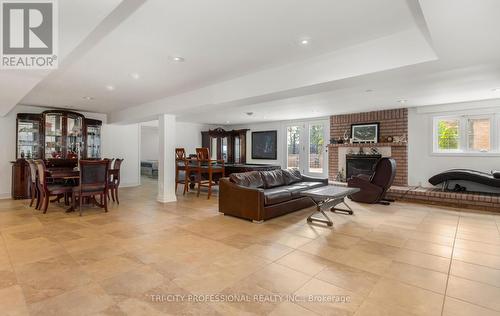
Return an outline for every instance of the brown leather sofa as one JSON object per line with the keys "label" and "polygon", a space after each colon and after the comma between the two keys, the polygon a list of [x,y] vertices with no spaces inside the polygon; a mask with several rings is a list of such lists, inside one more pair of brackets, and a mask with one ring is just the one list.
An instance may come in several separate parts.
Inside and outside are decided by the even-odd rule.
{"label": "brown leather sofa", "polygon": [[315,178],[302,175],[298,169],[288,169],[286,170],[258,171],[231,174],[229,178],[221,178],[219,185],[219,211],[226,215],[230,215],[259,222],[314,205],[310,198],[300,196],[301,191],[328,185],[328,179]]}

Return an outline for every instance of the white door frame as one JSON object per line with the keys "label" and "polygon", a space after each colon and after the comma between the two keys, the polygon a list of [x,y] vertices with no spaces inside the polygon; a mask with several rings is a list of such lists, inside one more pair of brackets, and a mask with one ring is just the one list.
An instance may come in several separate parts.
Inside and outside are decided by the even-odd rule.
{"label": "white door frame", "polygon": [[[285,150],[284,153],[285,159],[284,166],[288,167],[288,128],[292,126],[300,126],[299,137],[299,144],[300,148],[299,159],[299,168],[302,174],[319,177],[328,177],[328,148],[330,131],[329,133],[329,118],[319,119],[299,121],[294,121],[288,122],[285,126],[283,136],[285,138],[284,145]],[[309,157],[310,143],[309,135],[310,125],[323,124],[324,134],[323,168],[323,173],[315,173],[309,172]]]}

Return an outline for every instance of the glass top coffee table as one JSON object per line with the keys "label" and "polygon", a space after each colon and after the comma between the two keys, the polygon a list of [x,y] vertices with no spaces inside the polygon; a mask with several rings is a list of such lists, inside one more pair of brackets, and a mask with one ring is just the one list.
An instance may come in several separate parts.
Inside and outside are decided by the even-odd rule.
{"label": "glass top coffee table", "polygon": [[[306,220],[310,223],[314,221],[325,223],[329,226],[333,226],[333,222],[323,210],[328,209],[333,212],[344,212],[352,216],[353,212],[349,205],[346,203],[345,198],[350,195],[359,192],[360,188],[352,188],[341,186],[330,185],[308,190],[301,192],[301,196],[308,197],[316,204],[316,211],[309,216]],[[346,209],[336,208],[338,204],[343,204],[348,208]],[[324,218],[319,218],[314,215],[319,214],[324,215]]]}

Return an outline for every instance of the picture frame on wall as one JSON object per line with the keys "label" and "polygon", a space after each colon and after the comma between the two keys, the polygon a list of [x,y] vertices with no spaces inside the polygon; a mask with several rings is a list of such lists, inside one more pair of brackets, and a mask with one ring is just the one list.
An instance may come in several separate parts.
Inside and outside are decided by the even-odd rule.
{"label": "picture frame on wall", "polygon": [[252,132],[252,147],[251,145],[252,151],[252,159],[273,160],[277,160],[277,133],[276,129],[271,131],[262,131]]}
{"label": "picture frame on wall", "polygon": [[380,124],[377,122],[373,123],[353,124],[351,126],[351,138],[353,143],[375,143],[379,142],[379,132]]}

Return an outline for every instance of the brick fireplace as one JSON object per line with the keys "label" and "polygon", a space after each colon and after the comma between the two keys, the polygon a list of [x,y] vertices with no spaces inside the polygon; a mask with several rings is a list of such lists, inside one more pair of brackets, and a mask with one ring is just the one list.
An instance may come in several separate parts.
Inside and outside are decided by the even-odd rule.
{"label": "brick fireplace", "polygon": [[408,162],[407,147],[406,143],[387,142],[387,137],[408,135],[408,110],[406,108],[402,109],[387,110],[359,113],[330,116],[330,138],[335,139],[342,138],[346,130],[350,130],[352,124],[380,122],[380,127],[379,131],[380,137],[380,142],[372,144],[329,144],[329,176],[330,180],[335,180],[338,172],[342,168],[346,169],[345,162],[345,157],[350,151],[357,152],[361,146],[364,152],[368,152],[370,148],[374,147],[378,149],[382,156],[391,156],[396,160],[397,166],[396,176],[394,181],[394,185],[401,186],[406,186],[408,181],[408,175],[407,166]]}

